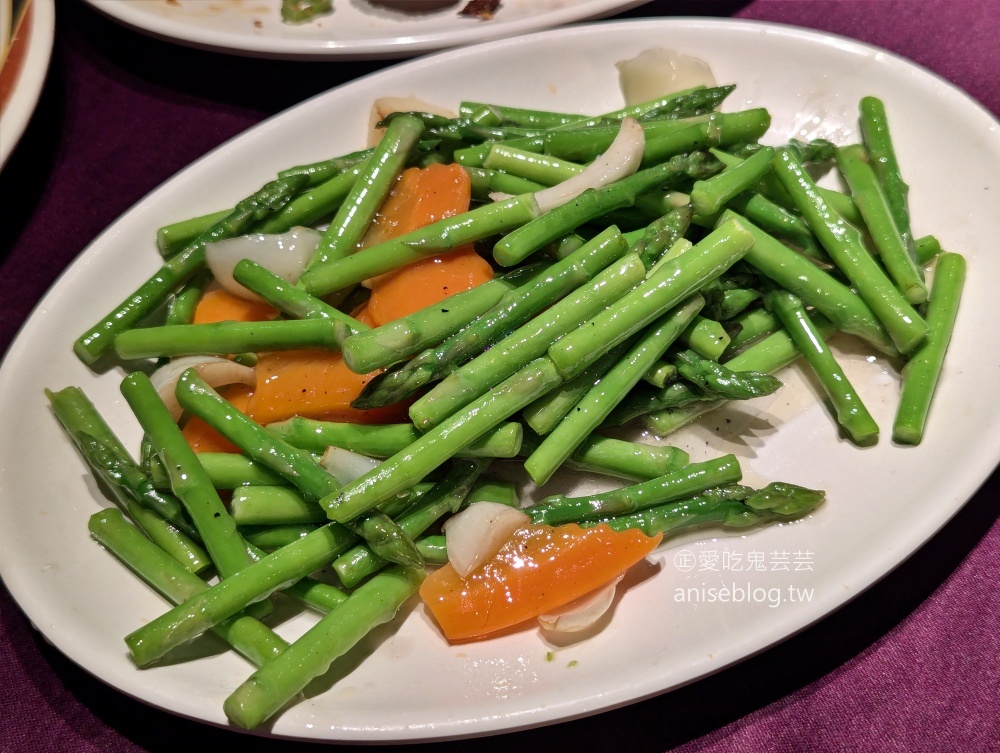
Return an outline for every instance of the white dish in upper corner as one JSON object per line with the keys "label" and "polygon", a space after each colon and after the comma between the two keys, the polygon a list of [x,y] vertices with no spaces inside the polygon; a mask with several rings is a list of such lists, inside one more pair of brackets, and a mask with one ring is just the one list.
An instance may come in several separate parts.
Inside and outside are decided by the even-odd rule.
{"label": "white dish in upper corner", "polygon": [[492,20],[481,20],[457,14],[467,0],[442,9],[410,13],[376,5],[366,0],[333,0],[334,12],[302,25],[286,24],[280,17],[281,0],[215,0],[86,0],[89,4],[122,23],[161,38],[196,47],[256,57],[299,59],[372,59],[408,57],[440,49],[518,35],[588,19],[597,19],[644,4],[650,0],[504,0]]}
{"label": "white dish in upper corner", "polygon": [[0,92],[11,86],[0,106],[0,170],[4,166],[23,134],[39,100],[46,76],[54,42],[55,17],[54,0],[32,0],[26,11],[29,15],[24,18],[8,59],[0,71]]}
{"label": "white dish in upper corner", "polygon": [[[621,105],[614,64],[626,51],[666,45],[709,61],[719,81],[739,84],[726,109],[763,104],[773,112],[772,143],[822,134],[845,144],[857,139],[856,102],[869,93],[884,98],[907,180],[916,234],[936,233],[946,248],[964,253],[970,265],[965,298],[924,444],[898,447],[888,437],[896,396],[894,370],[881,358],[845,353],[846,369],[884,431],[878,446],[861,450],[840,439],[829,414],[796,367],[781,373],[786,386],[773,396],[728,410],[670,437],[699,460],[732,451],[741,458],[749,483],[782,480],[827,490],[828,502],[808,519],[741,537],[676,542],[650,557],[658,571],[627,589],[603,633],[567,646],[552,646],[533,629],[470,645],[448,646],[419,605],[374,635],[340,665],[351,671],[324,692],[283,711],[268,731],[279,737],[368,742],[465,737],[530,727],[600,712],[677,687],[759,652],[825,616],[882,577],[926,541],[970,498],[1000,460],[1000,394],[982,387],[995,383],[1000,359],[1000,328],[991,327],[1000,259],[990,244],[1000,231],[995,203],[1000,184],[1000,129],[992,116],[955,87],[899,57],[850,40],[783,26],[727,20],[679,19],[598,24],[557,30],[426,57],[340,87],[271,119],[202,158],[140,202],[96,240],[56,283],[23,328],[0,371],[0,409],[12,425],[32,430],[0,433],[0,575],[33,623],[69,658],[122,692],[177,714],[224,727],[223,699],[251,673],[248,665],[229,652],[141,671],[130,664],[121,638],[166,609],[163,602],[88,538],[86,519],[106,503],[47,407],[41,389],[81,385],[130,447],[137,447],[140,433],[118,392],[121,372],[92,373],[75,359],[70,346],[82,327],[98,319],[158,266],[153,232],[159,225],[234,203],[282,168],[353,150],[364,140],[369,103],[378,96],[403,92],[452,106],[464,98],[568,111],[605,112]],[[312,621],[304,614],[278,630],[293,638]],[[566,492],[583,491],[589,480],[564,478]],[[322,128],[329,136],[322,145],[311,136]]]}

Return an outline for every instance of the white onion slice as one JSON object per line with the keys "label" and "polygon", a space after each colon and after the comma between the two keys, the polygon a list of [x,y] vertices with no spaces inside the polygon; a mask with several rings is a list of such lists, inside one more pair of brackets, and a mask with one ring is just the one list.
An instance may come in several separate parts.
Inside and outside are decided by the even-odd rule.
{"label": "white onion slice", "polygon": [[539,622],[544,629],[554,632],[569,633],[582,631],[592,626],[606,613],[613,603],[617,585],[624,576],[620,576],[609,583],[573,601],[566,605],[547,614],[538,617]]}
{"label": "white onion slice", "polygon": [[634,58],[618,62],[620,86],[627,105],[639,104],[669,94],[698,86],[712,87],[716,85],[716,80],[708,64],[701,59],[663,48],[653,48],[644,51]]}
{"label": "white onion slice", "polygon": [[389,115],[396,112],[427,112],[449,118],[455,118],[456,114],[451,110],[435,104],[424,101],[414,96],[397,97],[393,96],[379,98],[374,101],[369,115],[368,134],[368,146],[372,147],[378,144],[385,129],[376,125]]}
{"label": "white onion slice", "polygon": [[578,174],[558,184],[534,193],[540,213],[544,213],[575,198],[589,188],[597,188],[633,174],[639,168],[645,144],[644,132],[640,124],[634,118],[624,118],[617,136],[606,151]]}
{"label": "white onion slice", "polygon": [[449,562],[461,578],[465,577],[497,552],[516,529],[530,523],[530,517],[518,509],[494,502],[477,502],[448,520],[443,526]]}
{"label": "white onion slice", "polygon": [[236,363],[228,359],[215,356],[187,356],[174,359],[163,365],[151,374],[150,379],[154,387],[169,410],[175,421],[179,419],[183,411],[176,398],[176,384],[181,374],[189,368],[194,368],[205,382],[214,388],[228,384],[241,383],[253,386],[256,378],[254,368]]}
{"label": "white onion slice", "polygon": [[240,260],[249,259],[291,283],[297,282],[323,235],[310,228],[296,227],[283,234],[254,234],[235,237],[206,244],[206,261],[215,278],[223,288],[235,295],[248,300],[260,300],[257,296],[238,283],[233,278],[233,269]]}
{"label": "white onion slice", "polygon": [[347,484],[364,475],[380,464],[382,460],[334,446],[329,446],[321,458],[321,465],[342,484]]}

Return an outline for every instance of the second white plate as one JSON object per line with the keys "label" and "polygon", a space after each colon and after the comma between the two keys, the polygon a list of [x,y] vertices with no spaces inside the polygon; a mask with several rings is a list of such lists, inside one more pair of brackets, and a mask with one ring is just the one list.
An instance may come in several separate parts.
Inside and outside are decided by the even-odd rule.
{"label": "second white plate", "polygon": [[491,21],[458,15],[465,2],[433,11],[406,11],[378,5],[367,0],[333,0],[333,13],[302,24],[285,24],[280,17],[281,0],[213,0],[85,0],[99,10],[125,24],[158,37],[201,48],[253,56],[296,59],[352,58],[357,59],[406,57],[440,49],[518,35],[583,20],[601,18],[642,4],[649,0],[504,0]]}

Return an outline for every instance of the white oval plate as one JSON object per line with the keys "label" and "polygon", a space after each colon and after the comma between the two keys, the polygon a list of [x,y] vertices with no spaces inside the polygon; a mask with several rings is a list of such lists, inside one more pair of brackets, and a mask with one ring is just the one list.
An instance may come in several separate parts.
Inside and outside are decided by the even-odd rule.
{"label": "white oval plate", "polygon": [[[620,106],[614,64],[624,51],[664,45],[708,59],[719,81],[740,84],[728,109],[764,104],[774,113],[773,144],[791,136],[826,135],[846,143],[858,138],[854,115],[860,96],[878,94],[886,103],[911,196],[915,233],[936,233],[946,247],[968,256],[969,276],[961,314],[925,442],[918,447],[898,447],[888,438],[898,383],[887,363],[847,350],[847,368],[884,431],[877,447],[861,450],[839,439],[831,417],[799,370],[785,370],[786,387],[774,395],[709,418],[671,438],[701,460],[731,450],[742,459],[749,483],[779,479],[827,490],[828,502],[807,520],[750,535],[671,544],[657,552],[643,578],[633,578],[605,631],[570,645],[552,646],[534,629],[470,645],[449,647],[418,604],[336,666],[349,673],[324,692],[284,711],[273,724],[272,735],[313,739],[378,741],[482,735],[591,714],[676,687],[751,655],[816,621],[879,579],[937,531],[977,489],[1000,459],[1000,400],[995,389],[1000,361],[1000,329],[995,324],[995,281],[1000,275],[1000,259],[992,245],[1000,230],[996,201],[1000,185],[1000,137],[997,123],[965,94],[909,62],[852,41],[792,28],[737,21],[677,20],[610,23],[554,31],[424,58],[346,85],[279,115],[207,155],[133,207],[86,250],[47,294],[10,351],[0,377],[0,407],[9,427],[0,440],[0,571],[14,597],[45,636],[72,660],[128,695],[181,715],[223,726],[222,700],[252,671],[239,657],[223,652],[140,672],[128,661],[122,637],[165,610],[165,604],[87,537],[86,518],[106,503],[49,411],[41,388],[83,387],[131,447],[137,447],[139,432],[117,390],[122,373],[92,374],[70,352],[74,338],[155,269],[154,231],[160,224],[232,204],[282,168],[350,151],[363,141],[369,103],[379,95],[412,94],[454,107],[461,98],[600,113]],[[311,621],[302,615],[279,630],[293,638]]]}
{"label": "white oval plate", "polygon": [[26,29],[22,26],[19,36],[27,33],[27,38],[21,39],[16,43],[26,45],[17,75],[7,100],[0,110],[0,170],[4,166],[23,134],[39,100],[46,76],[53,46],[55,23],[54,0],[32,0],[31,17]]}
{"label": "white oval plate", "polygon": [[85,0],[94,7],[122,23],[161,38],[201,48],[259,57],[300,59],[349,58],[354,59],[395,58],[418,55],[425,52],[524,34],[582,20],[601,18],[643,4],[649,0],[504,0],[492,20],[486,21],[457,15],[466,2],[435,11],[407,12],[372,4],[367,0],[333,0],[333,13],[299,25],[283,23],[280,16],[280,0]]}

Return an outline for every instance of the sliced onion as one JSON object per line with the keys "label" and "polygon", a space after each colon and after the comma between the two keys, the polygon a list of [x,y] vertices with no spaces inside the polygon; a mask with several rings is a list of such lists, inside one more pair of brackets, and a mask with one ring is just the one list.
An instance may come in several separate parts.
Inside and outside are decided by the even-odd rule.
{"label": "sliced onion", "polygon": [[225,358],[214,356],[185,356],[169,361],[151,374],[150,379],[175,421],[179,419],[183,411],[176,398],[176,384],[181,374],[189,368],[194,368],[205,382],[214,387],[237,383],[241,383],[253,386],[255,382],[255,370],[251,367],[239,364]]}
{"label": "sliced onion", "polygon": [[702,85],[708,87],[716,86],[715,78],[708,64],[701,59],[664,48],[653,48],[644,51],[634,58],[618,62],[619,78],[621,89],[627,105],[643,103],[665,95]]}
{"label": "sliced onion", "polygon": [[368,134],[368,147],[377,145],[385,129],[378,128],[377,124],[394,112],[426,112],[449,118],[455,118],[456,114],[452,111],[436,104],[430,103],[413,96],[397,97],[381,97],[374,101],[369,115]]}
{"label": "sliced onion", "polygon": [[219,284],[232,294],[248,300],[258,300],[258,297],[233,279],[233,269],[240,260],[249,259],[291,283],[297,282],[323,235],[310,228],[296,227],[283,234],[254,234],[236,237],[206,244],[206,262]]}
{"label": "sliced onion", "polygon": [[531,523],[528,515],[517,509],[496,502],[476,502],[449,520],[443,525],[449,562],[460,577],[465,577],[497,552],[515,529]]}
{"label": "sliced onion", "polygon": [[324,453],[321,460],[321,465],[342,484],[347,484],[364,475],[380,464],[382,460],[330,445]]}
{"label": "sliced onion", "polygon": [[544,213],[575,198],[589,188],[597,188],[633,174],[638,168],[641,161],[645,144],[644,132],[640,124],[634,118],[624,118],[618,134],[608,149],[581,172],[563,182],[535,193],[535,197],[540,212]]}
{"label": "sliced onion", "polygon": [[606,613],[613,603],[617,585],[624,576],[619,576],[608,584],[593,591],[556,610],[538,617],[539,622],[543,628],[550,631],[565,633],[578,632],[592,626]]}

